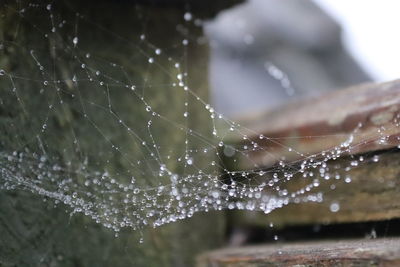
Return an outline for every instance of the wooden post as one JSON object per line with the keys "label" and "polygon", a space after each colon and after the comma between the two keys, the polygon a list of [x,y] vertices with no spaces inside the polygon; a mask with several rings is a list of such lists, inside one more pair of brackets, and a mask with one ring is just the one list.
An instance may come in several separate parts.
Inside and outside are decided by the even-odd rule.
{"label": "wooden post", "polygon": [[[49,158],[58,158],[64,168],[73,169],[87,160],[88,167],[120,177],[129,184],[131,165],[124,160],[123,153],[116,153],[114,147],[118,147],[125,151],[131,159],[138,160],[144,148],[133,139],[128,128],[121,129],[122,124],[113,116],[113,112],[140,133],[146,132],[149,118],[143,99],[155,110],[167,118],[182,118],[185,111],[185,91],[181,88],[172,86],[178,74],[188,72],[184,78],[192,91],[207,101],[208,90],[207,79],[208,48],[206,43],[198,44],[203,28],[194,24],[194,19],[212,16],[223,6],[222,1],[210,1],[206,8],[186,5],[186,1],[103,1],[90,2],[76,1],[52,1],[33,4],[29,1],[5,1],[0,4],[0,121],[0,149],[2,153],[23,152],[27,149],[49,154]],[[208,213],[155,229],[150,226],[141,230],[123,229],[116,239],[114,233],[83,215],[70,216],[71,210],[61,204],[54,208],[54,202],[19,189],[0,192],[0,265],[11,266],[33,265],[94,266],[187,266],[192,264],[194,255],[221,244],[224,233],[224,214]],[[170,169],[177,173],[184,173],[176,162],[185,150],[186,132],[165,123],[154,127],[153,137],[162,149],[165,157],[169,154],[171,160],[166,160]],[[205,135],[211,133],[208,115],[204,112],[198,112],[204,105],[192,100],[188,108],[192,118],[188,123],[189,129],[202,131]],[[135,177],[140,186],[158,184],[151,173]],[[193,20],[189,23],[185,22],[184,13],[189,11],[193,13]],[[194,140],[190,140],[189,149],[195,149],[198,145]],[[10,165],[6,160],[1,159],[1,169]],[[83,183],[85,178],[77,175],[77,183]],[[149,133],[144,141],[152,145]],[[85,72],[85,68],[91,68],[89,72],[93,82]],[[132,93],[131,86],[135,86],[138,96]],[[180,69],[174,65],[176,61],[181,63]],[[201,167],[206,163],[198,161],[197,165]],[[144,243],[139,243],[143,233]]]}

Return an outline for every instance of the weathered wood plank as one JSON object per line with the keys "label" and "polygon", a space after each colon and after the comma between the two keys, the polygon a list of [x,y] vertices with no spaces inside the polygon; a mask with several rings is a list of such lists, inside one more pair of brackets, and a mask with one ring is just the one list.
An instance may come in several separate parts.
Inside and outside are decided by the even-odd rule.
{"label": "weathered wood plank", "polygon": [[[252,130],[247,133],[248,139],[235,142],[249,146],[245,157],[225,158],[225,166],[230,166],[229,171],[248,169],[267,169],[267,173],[276,170],[280,173],[281,167],[269,169],[281,158],[285,164],[295,168],[291,170],[294,175],[291,180],[282,182],[279,186],[291,192],[306,188],[309,183],[317,182],[318,186],[312,188],[310,192],[321,192],[324,200],[320,203],[310,203],[290,204],[269,214],[242,211],[234,212],[232,217],[235,224],[266,225],[270,222],[283,226],[288,225],[322,223],[357,222],[395,218],[400,217],[399,195],[400,191],[400,154],[395,147],[399,145],[400,128],[398,124],[400,105],[400,80],[386,83],[362,85],[330,93],[314,99],[300,101],[256,118],[246,120],[241,124]],[[319,173],[319,166],[308,166],[305,171],[313,172],[313,177],[303,178],[304,172],[297,172],[296,166],[300,165],[303,160],[309,160],[312,154],[317,161],[326,162],[323,174]],[[332,157],[327,162],[327,156],[340,151],[338,158]],[[258,147],[253,150],[251,142],[257,142]],[[261,140],[255,133],[264,135]],[[336,205],[333,213],[331,209],[332,204]],[[266,176],[267,183],[270,176]]]}
{"label": "weathered wood plank", "polygon": [[[328,180],[322,180],[316,190],[318,192],[323,192],[323,202],[319,203],[312,202],[296,204],[292,204],[276,210],[267,215],[263,213],[237,211],[233,212],[232,219],[236,225],[256,225],[265,226],[272,222],[278,226],[321,223],[358,222],[378,220],[383,220],[400,217],[400,152],[390,152],[379,155],[379,161],[375,162],[377,159],[376,155],[372,156],[364,156],[364,163],[360,166],[351,169],[346,172],[346,167],[350,165],[352,161],[347,158],[329,163],[327,168],[340,177],[338,180],[334,176]],[[310,181],[299,176],[295,176],[286,186],[292,190],[303,187]],[[334,203],[338,204],[339,211],[333,213],[329,207]],[[345,179],[350,177],[350,181]]]}
{"label": "weathered wood plank", "polygon": [[360,266],[400,266],[400,238],[386,239],[333,241],[325,242],[310,242],[287,244],[275,244],[260,246],[253,246],[238,248],[228,248],[215,251],[205,254],[198,258],[197,267],[235,267],[244,266],[248,267],[265,266]]}
{"label": "weathered wood plank", "polygon": [[[352,136],[348,153],[355,154],[393,147],[399,145],[400,128],[398,124],[400,105],[400,80],[378,84],[368,84],[335,91],[315,98],[290,103],[266,114],[261,114],[241,119],[241,125],[251,130],[244,132],[248,136],[248,140],[235,140],[251,147],[250,141],[255,141],[263,149],[256,149],[248,152],[248,159],[241,160],[237,168],[254,168],[254,164],[261,166],[270,166],[283,157],[288,161],[295,160],[305,156],[318,153],[339,146]],[[262,141],[258,138],[259,133],[266,137]],[[287,151],[289,146],[291,150]],[[382,137],[386,137],[383,141]]]}

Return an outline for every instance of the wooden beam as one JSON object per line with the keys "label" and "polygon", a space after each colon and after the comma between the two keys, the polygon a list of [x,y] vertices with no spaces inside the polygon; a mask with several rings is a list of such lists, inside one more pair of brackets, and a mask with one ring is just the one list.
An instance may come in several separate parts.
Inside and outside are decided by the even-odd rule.
{"label": "wooden beam", "polygon": [[[235,141],[253,147],[249,142],[253,141],[260,145],[255,150],[249,149],[244,157],[224,158],[225,166],[230,166],[229,171],[248,169],[265,169],[263,177],[267,182],[272,179],[268,174],[272,174],[275,169],[279,172],[284,172],[280,166],[269,168],[279,160],[284,158],[287,166],[292,166],[294,176],[288,181],[280,177],[279,189],[286,188],[289,193],[306,187],[316,179],[319,185],[309,191],[315,193],[322,192],[323,202],[293,203],[273,211],[269,214],[241,211],[234,211],[232,217],[235,225],[267,225],[270,221],[279,226],[324,223],[359,222],[400,218],[400,150],[396,148],[399,144],[400,128],[398,124],[400,108],[400,80],[392,82],[362,85],[333,92],[314,99],[298,101],[273,112],[252,119],[244,120],[241,124],[266,137],[262,139],[251,131],[247,132],[248,140]],[[305,160],[310,160],[310,155],[316,155],[316,161],[325,162],[324,175],[319,172],[320,166],[308,166],[305,172],[300,172],[298,166]],[[333,152],[338,152],[333,148],[341,148],[340,157],[336,158],[330,156],[330,160],[324,160]],[[313,177],[302,177],[308,170],[314,173]],[[271,195],[277,192],[267,187],[263,191],[271,190]]]}
{"label": "wooden beam", "polygon": [[[347,150],[348,154],[356,154],[389,148],[399,145],[400,129],[398,125],[400,106],[400,79],[391,82],[376,84],[369,84],[352,87],[347,89],[339,90],[310,99],[296,101],[264,114],[254,115],[250,117],[242,118],[240,125],[250,130],[242,132],[248,136],[247,140],[238,140],[233,138],[232,142],[239,143],[252,147],[252,142],[257,142],[258,148],[247,152],[247,158],[241,159],[238,168],[254,168],[254,166],[270,166],[283,158],[287,161],[291,161],[337,147],[350,140]],[[261,133],[265,138],[259,139]]]}
{"label": "wooden beam", "polygon": [[[360,222],[382,220],[396,218],[400,218],[400,152],[388,152],[379,155],[379,161],[375,163],[377,155],[371,156],[364,155],[364,164],[346,171],[346,167],[352,164],[348,158],[328,163],[327,169],[336,174],[328,180],[322,179],[319,186],[313,189],[317,192],[323,192],[323,201],[320,203],[312,202],[295,204],[291,204],[273,211],[267,215],[262,212],[234,211],[231,218],[235,225],[250,226],[249,225],[266,227],[270,222],[279,227],[290,225],[299,225],[319,223],[331,223]],[[310,181],[298,175],[293,178],[286,186],[289,190],[293,191],[297,188],[304,188]],[[332,204],[337,204],[338,211],[332,212],[331,207]]]}
{"label": "wooden beam", "polygon": [[198,258],[197,263],[197,267],[229,267],[250,266],[254,267],[261,266],[388,266],[400,266],[400,238],[388,239],[369,239],[338,241],[310,242],[287,244],[274,244],[259,246],[253,246],[238,248],[230,248],[218,250],[205,254]]}

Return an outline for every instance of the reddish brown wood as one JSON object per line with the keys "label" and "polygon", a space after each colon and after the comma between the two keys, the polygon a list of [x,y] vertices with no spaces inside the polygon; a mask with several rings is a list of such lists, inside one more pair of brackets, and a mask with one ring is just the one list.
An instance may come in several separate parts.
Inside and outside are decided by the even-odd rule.
{"label": "reddish brown wood", "polygon": [[[294,160],[305,156],[319,153],[341,145],[353,134],[353,138],[348,153],[354,154],[393,147],[399,145],[400,129],[398,125],[400,106],[400,80],[390,82],[378,84],[368,84],[335,91],[312,99],[293,102],[273,111],[261,115],[243,118],[241,125],[249,129],[247,133],[249,140],[256,141],[262,148],[249,153],[249,162],[242,162],[240,167],[251,168],[250,161],[252,165],[267,166],[271,165],[283,157],[287,160]],[[378,142],[383,135],[389,137],[383,142]],[[262,134],[268,138],[259,139],[259,134]],[[249,141],[239,141],[246,144],[251,145]],[[292,151],[287,150],[290,146]]]}
{"label": "reddish brown wood", "polygon": [[210,252],[199,257],[197,264],[198,267],[210,267],[269,266],[374,266],[400,266],[400,238],[394,239],[371,239],[338,241],[308,242],[289,244],[274,244],[259,246],[253,246],[238,248],[228,248]]}
{"label": "reddish brown wood", "polygon": [[[234,163],[231,158],[224,158],[232,170],[267,168],[283,157],[291,164],[295,165],[297,159],[303,159],[310,155],[318,155],[337,146],[343,151],[338,159],[327,161],[327,167],[334,174],[340,174],[341,180],[332,179],[323,181],[315,190],[323,193],[324,201],[320,203],[311,203],[291,204],[267,214],[254,212],[234,212],[232,218],[236,224],[265,226],[270,222],[280,226],[321,223],[360,222],[400,218],[400,150],[382,151],[378,154],[366,152],[394,147],[399,144],[400,128],[398,124],[400,108],[400,80],[386,83],[363,85],[337,91],[313,99],[296,102],[264,115],[246,120],[241,124],[255,131],[247,131],[248,139],[256,141],[261,147],[251,150],[252,145],[242,139],[236,142],[247,143],[249,148],[245,156],[238,155]],[[295,191],[311,182],[302,178],[302,174],[298,173],[284,185],[290,191]],[[330,212],[330,205],[333,201],[340,203],[340,211]],[[364,161],[355,168],[348,168],[353,160],[358,160],[361,155]],[[349,146],[340,146],[353,135],[353,140]],[[343,180],[346,176],[351,177],[351,183],[347,183]],[[346,154],[362,153],[352,158]],[[263,140],[255,132],[266,136]]]}

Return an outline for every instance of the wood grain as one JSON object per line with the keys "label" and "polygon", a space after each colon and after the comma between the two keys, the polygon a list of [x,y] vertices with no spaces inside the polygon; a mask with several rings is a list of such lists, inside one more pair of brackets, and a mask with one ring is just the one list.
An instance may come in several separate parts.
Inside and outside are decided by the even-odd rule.
{"label": "wood grain", "polygon": [[400,238],[395,239],[353,240],[314,242],[308,242],[279,245],[275,244],[260,246],[253,246],[238,248],[228,248],[215,251],[205,254],[198,258],[197,267],[237,267],[244,266],[248,267],[267,266],[309,266],[388,266],[400,266]]}

